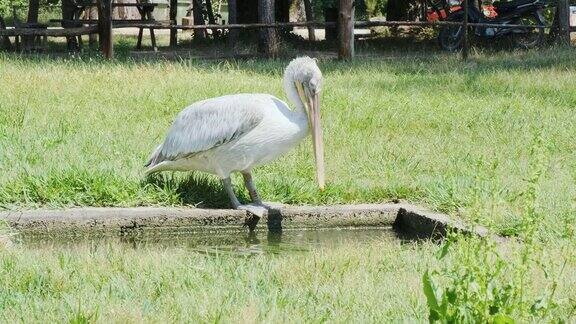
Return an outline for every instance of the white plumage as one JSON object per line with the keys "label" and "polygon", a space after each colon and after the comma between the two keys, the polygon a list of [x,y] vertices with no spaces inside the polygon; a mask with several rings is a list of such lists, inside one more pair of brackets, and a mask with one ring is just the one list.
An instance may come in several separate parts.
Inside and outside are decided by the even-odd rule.
{"label": "white plumage", "polygon": [[285,103],[270,95],[264,94],[239,94],[213,98],[193,104],[180,113],[173,124],[164,142],[151,159],[151,164],[148,173],[167,170],[177,170],[181,171],[196,170],[214,174],[223,179],[229,176],[231,172],[249,170],[256,166],[269,161],[286,152],[300,142],[308,134],[308,123],[306,115],[289,109]]}
{"label": "white plumage", "polygon": [[204,100],[193,104],[181,112],[174,121],[164,141],[153,153],[147,165],[147,174],[168,170],[181,171],[198,170],[216,175],[222,179],[234,207],[247,209],[260,215],[262,210],[240,205],[231,188],[229,177],[232,172],[242,172],[246,181],[246,185],[255,204],[262,205],[251,179],[250,171],[255,167],[272,160],[296,146],[309,132],[310,124],[315,132],[314,142],[320,185],[323,186],[323,157],[319,116],[318,97],[322,83],[322,75],[314,60],[306,56],[293,60],[287,67],[284,76],[284,87],[287,96],[294,106],[293,110],[283,101],[271,95],[265,94],[235,94]]}

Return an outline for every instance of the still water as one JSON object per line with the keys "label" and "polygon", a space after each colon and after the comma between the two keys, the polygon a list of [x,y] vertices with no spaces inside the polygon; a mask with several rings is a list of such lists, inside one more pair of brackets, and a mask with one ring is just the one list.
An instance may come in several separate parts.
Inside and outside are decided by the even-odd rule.
{"label": "still water", "polygon": [[368,228],[338,228],[316,229],[291,229],[285,230],[280,233],[274,233],[263,230],[251,233],[245,232],[216,231],[210,232],[199,231],[193,232],[182,230],[161,231],[130,233],[119,236],[100,235],[76,236],[16,235],[11,238],[14,244],[35,248],[55,248],[96,247],[110,245],[118,245],[134,249],[151,248],[185,248],[199,253],[216,254],[223,253],[241,255],[299,253],[322,247],[329,248],[345,244],[367,244],[385,241],[399,241],[391,227],[370,227]]}

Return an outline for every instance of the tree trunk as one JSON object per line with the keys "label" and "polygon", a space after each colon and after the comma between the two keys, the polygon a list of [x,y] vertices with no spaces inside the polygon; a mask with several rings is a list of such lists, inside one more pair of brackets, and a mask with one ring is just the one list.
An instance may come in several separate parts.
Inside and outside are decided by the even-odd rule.
{"label": "tree trunk", "polygon": [[[314,20],[314,18],[312,10],[311,1],[309,0],[303,0],[304,2],[306,21],[310,22]],[[311,26],[307,26],[308,32],[308,37],[309,41],[315,41],[315,28]]]}
{"label": "tree trunk", "polygon": [[338,25],[339,47],[339,59],[344,60],[351,60],[354,55],[354,5],[353,0],[339,0],[339,17]]}
{"label": "tree trunk", "polygon": [[[30,0],[29,2],[29,6],[27,16],[27,23],[30,24],[34,24],[38,23],[39,9],[40,3],[39,5],[39,0]],[[24,48],[29,48],[34,45],[35,36],[22,36]]]}
{"label": "tree trunk", "polygon": [[102,53],[105,58],[109,59],[113,58],[113,50],[112,27],[112,9],[111,0],[98,0],[98,31],[99,35],[100,49]]}
{"label": "tree trunk", "polygon": [[[4,48],[4,49],[8,50],[12,49],[12,45],[10,41],[9,37],[5,36],[7,37],[2,37],[2,45]],[[2,16],[0,16],[0,29],[6,29],[6,25],[4,20]]]}
{"label": "tree trunk", "polygon": [[[178,2],[177,0],[170,0],[169,17],[169,19],[174,22],[172,23],[178,24],[177,18]],[[170,47],[173,47],[177,46],[177,36],[178,30],[176,29],[170,29]]]}
{"label": "tree trunk", "polygon": [[[328,22],[336,22],[337,24],[338,18],[338,9],[334,8],[332,8],[326,7],[328,8],[324,8],[324,13],[325,21]],[[328,41],[333,41],[337,40],[338,36],[338,31],[337,26],[335,27],[327,27],[329,26],[325,27],[325,39]]]}
{"label": "tree trunk", "polygon": [[[97,8],[92,7],[87,9],[87,18],[90,20],[96,19],[97,17],[97,12],[98,12]],[[89,46],[91,47],[95,46],[95,45],[97,41],[97,35],[92,33],[88,35],[89,41]]]}
{"label": "tree trunk", "polygon": [[[62,10],[62,19],[66,21],[70,21],[75,19],[74,14],[75,14],[74,3],[72,0],[62,0],[61,6]],[[79,46],[76,37],[67,37],[67,47],[69,51],[74,51],[74,52],[79,50]],[[63,28],[67,28],[74,27],[71,23],[67,22],[62,22],[61,24]],[[98,10],[100,14],[100,9],[98,9]]]}
{"label": "tree trunk", "polygon": [[[206,0],[207,13],[208,19],[208,23],[212,25],[215,25],[216,23],[213,11],[212,4],[211,0]],[[212,35],[214,38],[218,37],[218,30],[216,29],[212,29]]]}
{"label": "tree trunk", "polygon": [[564,45],[570,45],[571,41],[570,36],[570,25],[569,20],[570,16],[569,1],[567,0],[559,0],[557,10],[558,15],[559,33],[559,42]]}
{"label": "tree trunk", "polygon": [[[194,25],[203,25],[205,24],[204,19],[202,13],[202,1],[200,0],[193,0],[193,9]],[[205,30],[196,29],[198,30],[194,30],[194,40],[201,40],[205,39]]]}
{"label": "tree trunk", "polygon": [[[228,0],[228,23],[231,24],[236,24],[237,22],[237,5],[236,0]],[[235,53],[235,47],[238,37],[238,30],[236,29],[231,29],[229,30],[228,39],[228,47],[233,56]]]}
{"label": "tree trunk", "polygon": [[[275,57],[278,53],[278,45],[276,35],[276,30],[273,28],[261,28],[259,32],[259,50],[264,56],[269,57]],[[259,0],[258,12],[259,14],[259,21],[262,23],[275,23],[274,7],[274,0]]]}
{"label": "tree trunk", "polygon": [[29,4],[27,20],[28,23],[38,23],[39,9],[40,3],[39,5],[39,0],[30,0]]}
{"label": "tree trunk", "polygon": [[292,0],[275,0],[275,20],[278,22],[289,22],[290,7],[291,1]]}
{"label": "tree trunk", "polygon": [[243,24],[248,23],[257,23],[259,20],[259,14],[258,16],[259,11],[257,9],[259,4],[259,0],[238,0],[237,3],[237,23]]}

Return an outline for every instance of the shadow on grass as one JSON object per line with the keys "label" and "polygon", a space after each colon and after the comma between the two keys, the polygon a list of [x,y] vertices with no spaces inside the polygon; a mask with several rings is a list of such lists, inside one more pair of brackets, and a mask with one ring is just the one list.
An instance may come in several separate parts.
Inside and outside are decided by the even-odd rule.
{"label": "shadow on grass", "polygon": [[[174,173],[167,173],[163,174],[153,174],[144,179],[142,183],[143,187],[151,186],[157,190],[162,191],[169,195],[176,195],[179,204],[188,205],[193,205],[200,208],[230,208],[230,201],[220,181],[214,177],[205,176],[197,173],[186,174],[186,176],[179,176]],[[246,199],[245,194],[236,190],[237,197],[242,201]]]}

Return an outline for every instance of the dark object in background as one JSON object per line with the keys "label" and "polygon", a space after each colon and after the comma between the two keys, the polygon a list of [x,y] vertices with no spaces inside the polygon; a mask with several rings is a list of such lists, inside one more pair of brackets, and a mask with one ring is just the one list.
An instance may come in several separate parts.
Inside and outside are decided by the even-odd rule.
{"label": "dark object in background", "polygon": [[[337,23],[338,19],[338,8],[329,7],[325,7],[324,10],[324,14],[325,22],[333,22]],[[331,27],[326,26],[328,27],[325,27],[325,39],[328,41],[336,41],[338,38],[338,31],[337,26]]]}
{"label": "dark object in background", "polygon": [[[2,37],[2,47],[7,50],[8,50],[12,49],[12,45],[10,41],[9,37],[5,36],[7,37]],[[2,16],[0,16],[0,29],[6,29],[6,25],[4,20]]]}
{"label": "dark object in background", "polygon": [[386,21],[415,21],[419,16],[420,1],[416,0],[389,0],[386,5]]}

